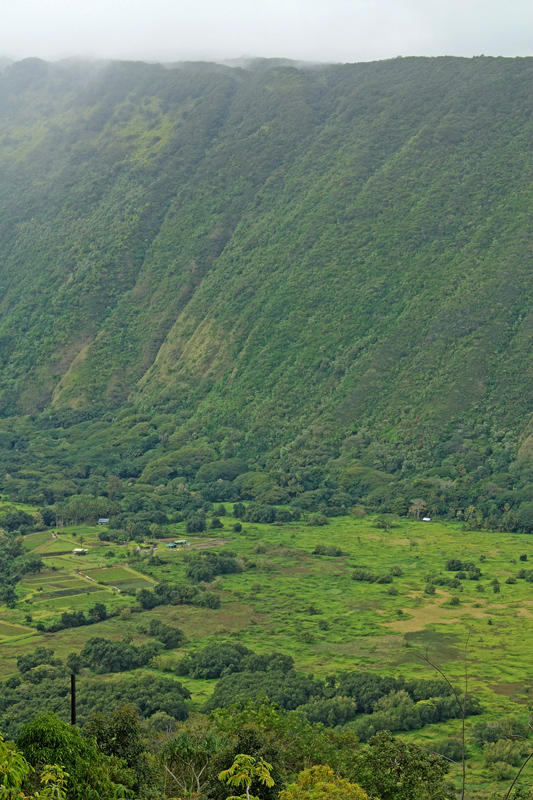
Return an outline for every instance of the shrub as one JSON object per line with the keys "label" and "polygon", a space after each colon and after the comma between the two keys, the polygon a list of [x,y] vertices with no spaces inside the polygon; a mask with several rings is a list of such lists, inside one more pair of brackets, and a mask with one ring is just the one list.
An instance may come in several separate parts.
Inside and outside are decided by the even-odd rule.
{"label": "shrub", "polygon": [[501,739],[495,742],[489,742],[484,745],[483,750],[484,756],[487,764],[493,764],[498,762],[502,762],[517,767],[521,764],[523,759],[529,748],[524,741],[520,741],[516,742],[509,739]]}
{"label": "shrub", "polygon": [[312,552],[313,555],[322,555],[335,557],[339,557],[345,555],[341,548],[331,545],[317,544]]}
{"label": "shrub", "polygon": [[463,569],[463,563],[458,559],[457,559],[451,558],[453,559],[449,559],[446,563],[446,570],[451,571],[459,571]]}
{"label": "shrub", "polygon": [[328,518],[324,514],[320,513],[315,513],[310,515],[307,522],[308,526],[323,526],[328,524]]}
{"label": "shrub", "polygon": [[352,579],[356,581],[365,582],[375,582],[376,578],[376,575],[370,571],[363,568],[356,568],[352,574]]}
{"label": "shrub", "polygon": [[[459,762],[462,760],[462,744],[460,740],[451,738],[448,738],[435,743],[434,747],[431,747],[431,752],[436,752],[438,753],[448,760]],[[465,752],[465,757],[468,757],[466,750]]]}
{"label": "shrub", "polygon": [[189,516],[186,522],[186,532],[190,534],[195,533],[204,532],[206,529],[206,520],[204,515],[196,513]]}
{"label": "shrub", "polygon": [[230,552],[218,553],[207,551],[193,553],[188,557],[188,561],[186,569],[186,576],[196,582],[210,582],[216,575],[242,572],[242,566]]}
{"label": "shrub", "polygon": [[495,720],[476,723],[473,728],[473,735],[476,742],[481,745],[485,743],[493,743],[505,739],[510,739],[514,740],[527,738],[529,733],[528,725],[519,719],[510,716]]}

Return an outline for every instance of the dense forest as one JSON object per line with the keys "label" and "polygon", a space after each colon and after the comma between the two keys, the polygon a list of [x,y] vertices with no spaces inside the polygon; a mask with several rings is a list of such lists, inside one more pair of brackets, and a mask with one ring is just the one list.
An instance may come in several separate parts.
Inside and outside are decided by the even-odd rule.
{"label": "dense forest", "polygon": [[[252,500],[260,506],[286,504],[330,516],[358,505],[383,513],[428,513],[463,519],[470,527],[533,531],[531,401],[531,224],[532,59],[401,58],[369,64],[304,67],[281,61],[253,61],[243,68],[209,64],[47,63],[32,59],[4,66],[0,75],[0,430],[3,490],[13,499],[52,507],[80,494],[113,500],[113,480],[146,486],[146,497],[161,485],[173,496],[199,491],[206,502]],[[177,509],[174,498],[162,510]]]}
{"label": "dense forest", "polygon": [[[0,646],[0,795],[9,799],[116,800],[444,800],[503,796],[532,800],[527,764],[531,756],[529,657],[523,622],[531,615],[533,500],[532,358],[533,59],[441,57],[324,66],[260,59],[241,64],[0,61]],[[69,725],[70,676],[78,680],[77,725]]]}

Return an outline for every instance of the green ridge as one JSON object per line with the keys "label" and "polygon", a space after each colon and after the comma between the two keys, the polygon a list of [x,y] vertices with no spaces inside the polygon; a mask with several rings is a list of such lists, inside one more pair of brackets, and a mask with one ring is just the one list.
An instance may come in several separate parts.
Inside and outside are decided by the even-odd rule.
{"label": "green ridge", "polygon": [[[53,500],[78,490],[86,464],[97,464],[102,474],[142,475],[153,484],[181,474],[180,449],[192,441],[210,447],[212,461],[238,456],[271,476],[283,499],[332,484],[374,509],[405,512],[412,497],[422,496],[434,510],[452,515],[474,505],[480,520],[518,530],[533,526],[531,455],[531,222],[532,59],[403,58],[368,64],[301,67],[274,61],[253,61],[247,69],[195,63],[166,67],[136,63],[50,65],[33,58],[4,68],[0,78],[0,407],[7,490],[31,501],[35,482],[73,480],[50,493]],[[313,480],[294,477],[311,467],[318,469]]]}

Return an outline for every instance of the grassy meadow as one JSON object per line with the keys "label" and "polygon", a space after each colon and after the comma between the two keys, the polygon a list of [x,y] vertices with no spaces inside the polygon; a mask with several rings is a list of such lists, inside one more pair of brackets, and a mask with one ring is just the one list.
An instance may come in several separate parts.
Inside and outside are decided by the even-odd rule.
{"label": "grassy meadow", "polygon": [[[372,518],[335,517],[319,528],[295,522],[281,525],[245,524],[242,533],[233,532],[234,518],[222,516],[223,530],[188,537],[191,547],[167,549],[165,540],[155,543],[156,563],[133,543],[118,545],[99,541],[97,527],[81,526],[26,535],[25,546],[43,557],[45,570],[26,577],[18,586],[18,607],[0,609],[0,674],[5,678],[16,671],[16,657],[46,643],[63,659],[95,635],[141,643],[150,639],[141,629],[147,620],[155,617],[184,629],[187,645],[158,655],[153,666],[154,673],[172,675],[184,651],[218,640],[236,641],[258,652],[280,651],[294,657],[296,669],[322,676],[344,670],[375,670],[379,673],[428,678],[436,674],[424,659],[425,655],[438,664],[457,685],[462,686],[466,648],[470,691],[481,699],[486,717],[525,714],[531,701],[531,619],[533,615],[533,585],[516,577],[521,567],[532,568],[533,542],[529,536],[514,534],[463,531],[458,524],[397,519],[390,530],[379,529]],[[247,568],[241,573],[217,577],[209,587],[219,592],[223,603],[219,609],[167,605],[136,613],[135,591],[161,581],[180,582],[184,579],[187,554],[191,551],[224,548],[246,559]],[[96,624],[49,633],[35,631],[36,622],[51,623],[64,610],[87,610],[99,601],[118,614]],[[437,585],[432,595],[426,589],[430,576],[456,576],[445,568],[447,560],[454,558],[473,563],[482,570],[479,580],[461,579],[459,588]],[[460,722],[456,719],[407,734],[411,739],[428,743],[441,736],[458,734]],[[193,707],[200,709],[214,687],[214,681],[181,679],[193,694]],[[470,762],[481,790],[492,785],[474,746]],[[380,575],[396,573],[391,583],[364,582],[352,579],[358,568]],[[317,545],[335,546],[343,555],[331,556],[312,554]],[[86,556],[74,556],[73,547],[87,547]],[[172,534],[185,537],[184,527],[175,524]],[[499,581],[499,591],[494,591],[493,580]]]}

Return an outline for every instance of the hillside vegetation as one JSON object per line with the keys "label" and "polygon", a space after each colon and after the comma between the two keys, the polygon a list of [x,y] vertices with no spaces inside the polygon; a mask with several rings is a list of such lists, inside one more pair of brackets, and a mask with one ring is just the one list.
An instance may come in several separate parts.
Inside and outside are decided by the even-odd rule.
{"label": "hillside vegetation", "polygon": [[406,513],[416,498],[420,509],[466,519],[470,525],[532,531],[533,439],[531,424],[531,358],[533,333],[531,264],[533,59],[406,58],[368,64],[299,67],[283,61],[253,61],[245,68],[207,64],[47,63],[31,59],[5,67],[0,75],[0,426],[5,491],[14,499],[41,504],[57,503],[81,490],[101,495],[108,477],[135,478],[149,487],[172,483],[201,489],[221,480],[223,496],[206,498],[286,503],[299,498],[305,508],[336,514],[358,503],[382,512]]}
{"label": "hillside vegetation", "polygon": [[[338,517],[324,526],[296,520],[283,523],[249,522],[255,504],[218,506],[217,526],[191,536],[186,529],[191,520],[151,528],[158,538],[142,541],[140,522],[122,531],[113,526],[77,525],[0,536],[0,694],[0,732],[18,741],[37,715],[51,711],[66,723],[70,718],[70,672],[77,672],[77,721],[86,733],[95,735],[107,716],[112,714],[112,742],[118,740],[122,718],[130,743],[135,727],[130,715],[137,715],[160,770],[135,797],[225,800],[215,776],[233,762],[219,727],[225,718],[242,735],[234,754],[263,755],[269,762],[282,764],[297,737],[308,738],[303,766],[329,764],[345,778],[356,779],[373,797],[406,800],[405,786],[396,780],[388,795],[353,769],[352,762],[391,730],[399,747],[416,745],[418,769],[426,756],[459,788],[461,780],[461,707],[452,687],[462,694],[466,656],[469,689],[465,704],[468,800],[502,797],[531,748],[531,643],[526,631],[533,607],[532,537],[514,533],[462,532],[459,524],[393,519]],[[198,748],[201,731],[215,733],[207,775],[216,785],[186,792],[160,787],[165,771],[160,759],[171,756],[183,769],[189,762],[182,737],[192,736]],[[293,731],[275,757],[262,752],[269,727],[263,706],[268,700]],[[30,525],[40,515],[29,510],[0,510],[2,524]],[[257,791],[260,800],[272,800],[301,767],[298,761],[277,778],[275,792]],[[440,795],[424,778],[412,800],[436,800]],[[316,735],[330,749],[308,750]],[[518,785],[532,786],[529,765]],[[376,779],[389,773],[381,765],[371,773]],[[257,720],[259,736],[245,735]],[[72,776],[68,761],[54,757]],[[456,797],[452,788],[443,797]]]}

